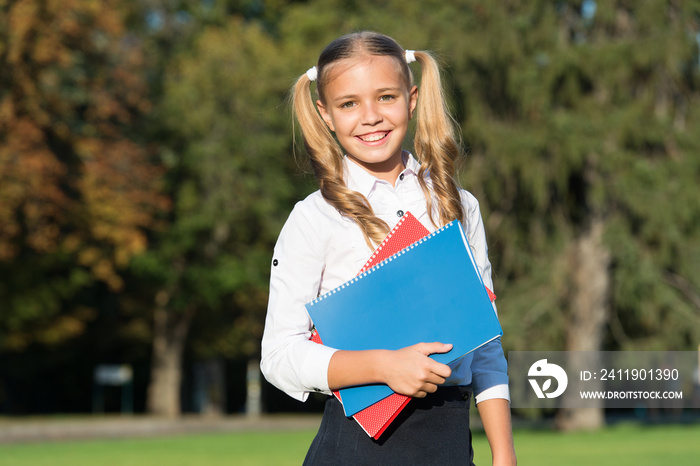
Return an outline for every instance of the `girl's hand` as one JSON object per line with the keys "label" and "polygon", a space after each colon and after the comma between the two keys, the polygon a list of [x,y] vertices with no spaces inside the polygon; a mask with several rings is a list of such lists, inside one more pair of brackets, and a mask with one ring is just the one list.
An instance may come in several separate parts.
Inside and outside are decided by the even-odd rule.
{"label": "girl's hand", "polygon": [[394,351],[390,351],[383,369],[384,381],[395,392],[412,397],[423,398],[429,393],[435,392],[440,384],[444,383],[447,377],[451,376],[451,370],[449,366],[438,362],[429,357],[430,354],[449,352],[452,348],[452,344],[445,344],[438,342],[431,343],[420,343]]}

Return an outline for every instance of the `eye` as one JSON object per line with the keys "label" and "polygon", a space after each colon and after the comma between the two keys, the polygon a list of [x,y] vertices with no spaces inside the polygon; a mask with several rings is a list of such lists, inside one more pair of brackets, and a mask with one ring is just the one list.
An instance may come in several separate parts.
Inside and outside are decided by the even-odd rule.
{"label": "eye", "polygon": [[352,108],[352,107],[356,106],[356,102],[352,101],[346,101],[348,102],[341,103],[339,107],[342,109]]}
{"label": "eye", "polygon": [[393,100],[397,97],[394,95],[388,94],[386,95],[382,95],[379,100],[384,102]]}

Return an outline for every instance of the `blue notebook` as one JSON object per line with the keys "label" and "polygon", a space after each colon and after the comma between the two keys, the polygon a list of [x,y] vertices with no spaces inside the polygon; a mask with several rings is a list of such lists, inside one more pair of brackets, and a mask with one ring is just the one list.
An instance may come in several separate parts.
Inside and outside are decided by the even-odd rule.
{"label": "blue notebook", "polygon": [[[306,309],[327,346],[345,350],[398,349],[418,343],[437,341],[454,344],[450,353],[431,355],[433,359],[446,364],[451,363],[501,335],[502,329],[480,276],[460,222],[454,221],[340,286],[307,304]],[[392,394],[392,390],[384,384],[373,384],[340,389],[346,416],[350,416]]]}

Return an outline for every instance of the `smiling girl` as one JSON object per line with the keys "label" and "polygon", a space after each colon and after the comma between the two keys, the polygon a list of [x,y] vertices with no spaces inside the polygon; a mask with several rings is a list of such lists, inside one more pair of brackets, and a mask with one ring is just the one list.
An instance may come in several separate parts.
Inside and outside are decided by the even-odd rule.
{"label": "smiling girl", "polygon": [[[474,394],[491,448],[494,464],[515,464],[510,418],[507,367],[499,339],[488,343],[450,367],[430,359],[429,354],[449,352],[451,345],[440,342],[423,342],[398,350],[344,351],[310,342],[313,325],[304,304],[352,279],[377,246],[408,210],[431,232],[457,218],[463,225],[485,286],[492,288],[491,272],[482,220],[476,198],[455,184],[455,160],[462,155],[452,119],[445,107],[438,65],[428,52],[404,51],[393,39],[377,33],[363,32],[344,36],[329,44],[320,55],[317,65],[299,78],[294,89],[294,109],[320,189],[296,205],[280,233],[272,263],[269,304],[262,344],[262,372],[271,383],[302,402],[312,391],[330,394],[332,390],[361,384],[384,383],[400,394],[415,397],[377,442],[371,438],[352,419],[346,418],[339,400],[329,396],[321,426],[307,454],[305,464],[473,464],[469,418],[470,395]],[[413,154],[402,149],[414,112],[417,119]],[[409,63],[417,60],[422,68],[420,93],[414,83]],[[311,82],[316,82],[317,100],[311,97]]]}

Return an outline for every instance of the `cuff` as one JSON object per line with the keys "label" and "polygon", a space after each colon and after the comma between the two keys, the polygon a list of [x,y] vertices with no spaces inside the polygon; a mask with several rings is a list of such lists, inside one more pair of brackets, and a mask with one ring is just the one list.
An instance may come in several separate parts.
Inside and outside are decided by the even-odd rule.
{"label": "cuff", "polygon": [[485,400],[499,398],[508,400],[510,403],[509,389],[508,385],[504,384],[500,384],[486,389],[475,396],[475,403],[477,404]]}
{"label": "cuff", "polygon": [[314,392],[319,392],[329,394],[331,393],[328,383],[328,367],[332,356],[337,350],[337,349],[318,344],[314,344],[313,350],[309,351],[300,369],[301,382],[306,390],[303,396],[305,401],[309,393]]}

